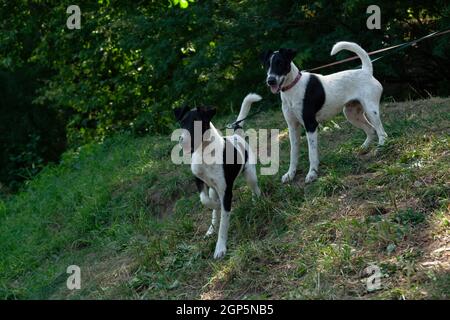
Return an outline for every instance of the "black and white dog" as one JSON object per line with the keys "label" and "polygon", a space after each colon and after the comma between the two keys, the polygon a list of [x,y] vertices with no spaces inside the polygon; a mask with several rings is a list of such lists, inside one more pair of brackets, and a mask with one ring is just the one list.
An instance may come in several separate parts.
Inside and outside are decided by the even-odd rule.
{"label": "black and white dog", "polygon": [[[184,130],[180,138],[180,143],[185,153],[191,154],[191,170],[196,178],[196,183],[200,193],[200,199],[203,205],[213,210],[211,224],[206,234],[208,236],[213,234],[217,227],[217,210],[221,212],[219,231],[215,250],[214,258],[222,258],[225,254],[231,208],[233,184],[239,174],[243,173],[254,196],[260,196],[261,192],[258,186],[254,154],[242,135],[242,130],[237,129],[233,135],[222,137],[210,121],[215,114],[216,109],[196,108],[191,110],[187,107],[174,109],[176,119]],[[258,94],[248,94],[243,100],[237,122],[247,117],[252,103],[262,99]],[[243,126],[244,121],[240,121],[240,126]]]}
{"label": "black and white dog", "polygon": [[349,42],[337,42],[332,49],[331,56],[342,50],[348,50],[357,54],[362,62],[362,69],[344,71],[325,76],[306,72],[300,72],[293,62],[296,52],[291,49],[270,50],[262,54],[261,58],[267,71],[267,84],[274,94],[281,92],[282,110],[288,126],[291,149],[289,170],[282,178],[283,183],[291,181],[295,176],[298,162],[299,142],[299,125],[301,124],[305,127],[307,136],[310,168],[304,182],[308,183],[317,179],[319,162],[318,149],[318,123],[330,119],[344,108],[344,113],[349,122],[366,133],[367,137],[361,148],[367,149],[374,138],[378,135],[378,144],[383,145],[387,136],[380,119],[379,104],[383,89],[381,84],[373,77],[373,70],[371,61],[366,51],[356,44]]}

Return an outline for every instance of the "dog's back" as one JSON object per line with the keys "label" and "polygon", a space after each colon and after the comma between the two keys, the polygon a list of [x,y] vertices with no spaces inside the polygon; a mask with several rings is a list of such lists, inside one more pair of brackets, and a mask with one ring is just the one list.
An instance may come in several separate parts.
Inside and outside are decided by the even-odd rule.
{"label": "dog's back", "polygon": [[383,88],[379,81],[373,77],[373,68],[372,63],[367,52],[355,43],[342,41],[335,44],[332,48],[331,55],[334,55],[342,50],[347,50],[355,53],[361,59],[362,63],[361,69],[346,70],[328,75],[317,75],[325,85],[324,87],[326,99],[323,109],[317,113],[318,121],[326,120],[338,113],[341,109],[343,105],[350,101],[357,100],[361,100],[364,98],[371,98],[375,99],[381,95]]}

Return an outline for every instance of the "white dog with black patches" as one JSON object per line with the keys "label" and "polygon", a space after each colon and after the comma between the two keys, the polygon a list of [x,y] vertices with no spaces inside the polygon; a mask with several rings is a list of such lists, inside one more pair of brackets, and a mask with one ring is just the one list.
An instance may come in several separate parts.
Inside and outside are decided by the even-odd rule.
{"label": "white dog with black patches", "polygon": [[[222,137],[210,121],[215,114],[215,109],[197,108],[190,110],[186,107],[173,110],[176,118],[184,130],[180,138],[180,143],[184,152],[191,155],[191,170],[196,178],[196,183],[200,193],[200,199],[203,205],[213,210],[211,224],[206,234],[208,236],[213,234],[217,227],[217,211],[221,212],[218,238],[213,258],[220,258],[225,255],[231,209],[233,184],[239,174],[242,172],[255,197],[261,194],[257,181],[255,155],[245,140],[240,129],[236,129],[234,135]],[[237,120],[242,127],[250,109],[252,103],[262,99],[258,94],[249,94],[243,100]]]}
{"label": "white dog with black patches", "polygon": [[361,147],[366,150],[377,135],[379,146],[383,145],[387,136],[380,119],[379,105],[383,87],[373,76],[373,70],[372,63],[366,51],[356,44],[349,42],[338,42],[332,47],[331,56],[342,50],[348,50],[357,54],[362,62],[362,69],[348,70],[325,76],[299,70],[293,62],[296,52],[291,49],[270,50],[264,53],[261,57],[267,71],[266,83],[274,94],[281,92],[282,110],[288,126],[291,149],[290,154],[290,164],[288,172],[282,176],[282,183],[290,182],[294,178],[297,169],[299,149],[299,125],[302,124],[306,130],[310,166],[304,182],[309,183],[317,179],[319,162],[318,147],[318,124],[331,118],[343,109],[348,122],[365,131],[367,138]]}

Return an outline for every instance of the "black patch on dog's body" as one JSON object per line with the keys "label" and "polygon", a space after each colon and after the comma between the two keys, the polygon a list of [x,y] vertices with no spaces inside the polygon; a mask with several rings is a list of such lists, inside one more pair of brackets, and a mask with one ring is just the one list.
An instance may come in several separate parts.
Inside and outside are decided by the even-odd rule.
{"label": "black patch on dog's body", "polygon": [[[226,211],[231,211],[232,193],[233,185],[236,178],[239,174],[245,165],[248,156],[245,150],[245,159],[239,159],[240,154],[233,144],[224,136],[224,142],[225,142],[223,154],[223,166],[224,174],[226,185],[223,204]],[[230,161],[232,158],[232,162]]]}
{"label": "black patch on dog's body", "polygon": [[313,132],[317,129],[318,123],[316,119],[316,114],[322,107],[325,101],[325,92],[322,84],[316,75],[310,73],[310,77],[306,87],[304,96],[302,116],[304,124],[305,129],[309,132]]}

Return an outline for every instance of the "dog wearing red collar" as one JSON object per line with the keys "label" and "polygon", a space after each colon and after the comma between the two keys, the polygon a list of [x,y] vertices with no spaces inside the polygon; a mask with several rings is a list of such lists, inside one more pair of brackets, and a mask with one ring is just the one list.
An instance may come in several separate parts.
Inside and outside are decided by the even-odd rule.
{"label": "dog wearing red collar", "polygon": [[349,42],[338,42],[332,47],[331,56],[342,50],[348,50],[356,53],[362,62],[362,68],[344,71],[324,76],[299,70],[293,61],[297,51],[290,49],[268,50],[260,56],[267,72],[266,82],[272,93],[276,94],[280,93],[283,114],[288,126],[290,143],[290,165],[287,173],[282,176],[282,182],[285,183],[293,180],[297,171],[299,148],[299,129],[301,123],[306,129],[310,167],[305,179],[306,184],[317,180],[319,163],[318,146],[318,127],[319,123],[330,119],[343,109],[344,114],[349,122],[366,133],[366,139],[361,148],[367,150],[376,136],[380,146],[384,144],[387,136],[381,123],[379,108],[380,100],[383,89],[378,80],[373,77],[373,70],[372,63],[366,51],[356,44]]}

